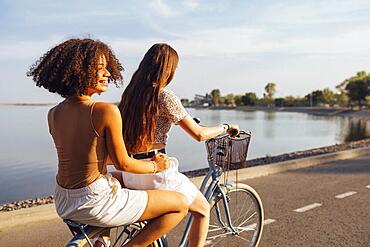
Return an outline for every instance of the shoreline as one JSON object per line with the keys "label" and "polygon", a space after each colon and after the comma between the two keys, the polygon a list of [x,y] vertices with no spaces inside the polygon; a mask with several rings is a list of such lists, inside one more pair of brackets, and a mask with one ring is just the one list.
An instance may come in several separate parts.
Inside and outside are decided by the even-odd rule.
{"label": "shoreline", "polygon": [[[262,166],[287,161],[294,160],[298,160],[304,158],[319,156],[320,155],[361,148],[370,147],[370,138],[365,139],[342,144],[338,144],[327,146],[306,150],[291,152],[273,156],[269,156],[257,158],[251,160],[247,160],[243,165],[236,167],[230,167],[230,170],[237,170],[245,168]],[[51,195],[46,197],[39,197],[0,204],[0,213],[5,212],[9,212],[17,210],[29,208],[38,206],[50,204],[54,203],[54,197],[55,196]],[[183,173],[190,178],[196,177],[203,176],[208,172],[208,168],[204,168],[195,170],[183,172]]]}
{"label": "shoreline", "polygon": [[217,107],[209,107],[205,108],[201,107],[186,107],[196,109],[215,110],[232,110],[248,112],[258,111],[271,112],[289,112],[304,113],[312,115],[321,116],[334,116],[347,117],[370,121],[370,109],[355,110],[350,108],[338,107],[278,107],[256,106],[241,106],[235,107],[219,106]]}
{"label": "shoreline", "polygon": [[59,104],[57,103],[0,103],[0,106],[53,106]]}
{"label": "shoreline", "polygon": [[[370,121],[370,109],[355,110],[350,108],[340,107],[294,107],[281,107],[255,106],[224,106],[202,107],[192,107],[186,106],[185,108],[199,109],[210,110],[234,110],[248,112],[258,111],[271,112],[291,112],[304,113],[313,115],[324,116],[334,116],[347,117]],[[0,106],[52,106],[58,103],[0,103]],[[112,102],[112,104],[117,104],[119,103]]]}

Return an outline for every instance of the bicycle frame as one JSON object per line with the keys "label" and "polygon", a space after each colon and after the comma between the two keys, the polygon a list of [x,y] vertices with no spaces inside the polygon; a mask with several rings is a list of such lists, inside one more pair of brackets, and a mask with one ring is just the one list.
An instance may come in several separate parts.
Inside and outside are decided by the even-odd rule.
{"label": "bicycle frame", "polygon": [[[222,221],[218,207],[216,208],[217,214],[218,219],[223,226],[226,227],[228,226],[232,231],[233,233],[237,233],[237,231],[232,225],[230,213],[228,205],[225,191],[220,187],[219,181],[223,172],[221,167],[218,166],[211,161],[208,161],[209,165],[209,170],[207,174],[203,180],[200,189],[201,193],[203,194],[209,203],[211,203],[213,199],[220,195],[221,195],[226,212],[227,225]],[[193,220],[193,216],[190,216],[185,228],[183,235],[180,242],[179,247],[184,247],[188,246],[188,237],[190,230],[191,224]],[[222,150],[216,148],[212,154],[213,157]],[[207,188],[207,184],[211,178],[212,179],[208,187]],[[223,185],[226,187],[228,185]]]}
{"label": "bicycle frame", "polygon": [[[233,186],[233,183],[223,184],[219,184],[220,179],[223,173],[223,171],[221,167],[217,165],[212,161],[207,161],[210,169],[203,180],[201,185],[200,190],[210,204],[217,197],[223,200],[223,204],[226,212],[226,217],[227,223],[223,222],[220,215],[220,210],[218,204],[215,205],[216,213],[218,220],[223,227],[232,231],[232,234],[238,234],[238,230],[236,230],[232,224],[231,217],[227,200],[225,189],[228,190],[228,186]],[[180,242],[179,247],[188,247],[188,238],[193,218],[194,217],[190,216],[185,228],[183,235]],[[89,245],[92,246],[92,244],[90,240],[84,230],[82,225],[76,224],[72,221],[65,221],[67,225],[78,228],[87,240]],[[216,157],[219,152],[223,152],[221,148],[215,148],[212,153],[212,157]],[[161,239],[164,246],[168,246],[166,236],[162,236]],[[208,182],[209,184],[207,188]]]}

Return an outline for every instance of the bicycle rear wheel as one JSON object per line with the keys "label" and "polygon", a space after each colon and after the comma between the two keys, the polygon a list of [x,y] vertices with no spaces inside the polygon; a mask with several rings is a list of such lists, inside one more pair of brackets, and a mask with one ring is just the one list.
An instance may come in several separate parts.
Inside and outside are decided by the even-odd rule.
{"label": "bicycle rear wheel", "polygon": [[236,231],[232,230],[227,222],[227,211],[224,205],[224,199],[220,192],[211,202],[211,210],[209,230],[205,246],[234,246],[238,247],[247,246],[253,247],[258,245],[262,234],[264,215],[262,202],[259,196],[255,190],[249,186],[244,184],[235,184],[222,187],[226,194],[226,200],[229,210],[232,225]]}

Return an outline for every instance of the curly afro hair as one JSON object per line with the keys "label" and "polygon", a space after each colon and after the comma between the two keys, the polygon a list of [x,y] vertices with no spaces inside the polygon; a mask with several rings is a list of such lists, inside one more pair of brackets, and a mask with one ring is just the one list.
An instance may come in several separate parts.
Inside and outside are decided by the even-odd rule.
{"label": "curly afro hair", "polygon": [[122,82],[122,77],[121,72],[123,68],[111,49],[104,43],[98,40],[86,39],[70,39],[53,48],[43,55],[30,69],[26,75],[32,77],[38,87],[43,87],[53,93],[57,93],[66,98],[75,95],[86,95],[89,87],[94,87],[97,83],[98,60],[101,55],[105,56],[107,63],[107,69],[111,75],[108,80],[109,83],[113,83],[118,87]]}

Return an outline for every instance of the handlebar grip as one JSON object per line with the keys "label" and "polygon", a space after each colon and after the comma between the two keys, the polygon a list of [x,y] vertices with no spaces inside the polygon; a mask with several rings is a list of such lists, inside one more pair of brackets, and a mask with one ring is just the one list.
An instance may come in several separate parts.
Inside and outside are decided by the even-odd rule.
{"label": "handlebar grip", "polygon": [[232,137],[235,137],[237,134],[238,133],[236,129],[232,129],[230,133]]}

